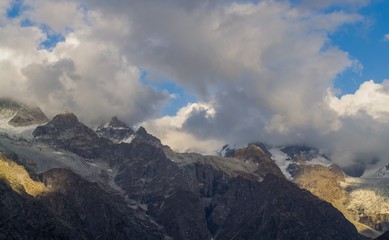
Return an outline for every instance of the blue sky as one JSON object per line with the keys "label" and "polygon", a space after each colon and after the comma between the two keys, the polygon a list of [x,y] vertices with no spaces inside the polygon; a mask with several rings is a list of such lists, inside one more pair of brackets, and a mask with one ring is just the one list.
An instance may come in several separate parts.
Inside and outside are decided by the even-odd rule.
{"label": "blue sky", "polygon": [[373,80],[376,82],[382,82],[382,80],[389,78],[389,41],[385,41],[384,36],[385,34],[389,33],[389,16],[388,12],[389,6],[389,1],[380,1],[374,1],[369,5],[360,10],[360,13],[365,17],[364,21],[358,23],[345,26],[331,36],[333,44],[337,46],[343,50],[348,52],[353,59],[357,59],[363,66],[362,72],[358,73],[350,69],[336,79],[335,84],[344,94],[348,93],[352,93],[356,91],[361,83],[367,80]]}
{"label": "blue sky", "polygon": [[141,82],[147,86],[149,86],[157,90],[162,91],[166,90],[170,93],[170,98],[168,102],[165,107],[161,111],[161,115],[172,115],[176,114],[177,110],[178,110],[185,106],[189,103],[193,103],[197,101],[196,97],[190,93],[186,92],[184,88],[179,86],[175,82],[168,79],[150,79],[149,74],[147,70],[143,70],[141,73]]}

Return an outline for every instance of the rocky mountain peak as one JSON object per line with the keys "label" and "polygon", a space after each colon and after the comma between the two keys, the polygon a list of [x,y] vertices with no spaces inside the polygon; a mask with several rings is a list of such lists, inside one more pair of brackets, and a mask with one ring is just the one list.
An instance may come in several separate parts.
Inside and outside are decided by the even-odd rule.
{"label": "rocky mountain peak", "polygon": [[107,145],[109,141],[99,137],[97,133],[79,121],[76,115],[72,113],[67,112],[62,114],[57,115],[50,121],[46,125],[38,126],[32,133],[36,142],[48,144],[52,146],[70,151],[87,158],[94,158],[100,155],[101,153]]}
{"label": "rocky mountain peak", "polygon": [[280,169],[266,153],[262,148],[254,144],[250,144],[250,145],[244,148],[237,149],[232,155],[232,157],[238,158],[243,160],[245,161],[249,161],[253,162],[258,166],[258,170],[255,173],[262,177],[262,178],[266,176],[266,175],[270,173],[278,176],[283,178],[285,177]]}
{"label": "rocky mountain peak", "polygon": [[148,133],[144,127],[140,126],[136,132],[136,134],[135,132],[136,138],[134,138],[138,141],[150,143],[150,144],[158,146],[162,146],[162,144],[160,140],[154,136]]}
{"label": "rocky mountain peak", "polygon": [[129,128],[129,126],[127,124],[120,120],[115,116],[114,116],[109,123],[108,126],[114,128]]}
{"label": "rocky mountain peak", "polygon": [[14,127],[28,126],[35,124],[41,124],[47,122],[48,120],[46,116],[39,107],[32,107],[9,98],[0,98],[0,117],[8,119],[8,124]]}
{"label": "rocky mountain peak", "polygon": [[125,142],[130,140],[134,134],[134,131],[126,124],[115,116],[111,120],[108,124],[104,125],[101,126],[97,128],[96,133],[101,137],[107,138],[108,139],[116,143]]}
{"label": "rocky mountain peak", "polygon": [[137,135],[140,136],[145,136],[149,135],[145,128],[142,126],[140,126],[136,132]]}
{"label": "rocky mountain peak", "polygon": [[50,124],[51,124],[58,127],[74,127],[80,124],[81,124],[75,114],[70,112],[64,112],[66,113],[59,114],[54,117],[50,122]]}
{"label": "rocky mountain peak", "polygon": [[233,155],[231,156],[247,160],[252,160],[256,161],[260,160],[261,161],[265,161],[272,162],[272,160],[270,159],[262,148],[253,144],[250,145],[244,148],[237,149]]}

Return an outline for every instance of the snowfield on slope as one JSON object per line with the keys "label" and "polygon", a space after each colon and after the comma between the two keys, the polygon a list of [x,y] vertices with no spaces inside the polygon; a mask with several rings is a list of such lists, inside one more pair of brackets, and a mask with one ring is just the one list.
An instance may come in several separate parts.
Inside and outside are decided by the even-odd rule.
{"label": "snowfield on slope", "polygon": [[287,170],[288,167],[291,162],[291,158],[285,153],[281,151],[281,148],[271,148],[273,149],[269,149],[269,151],[272,155],[271,157],[272,159],[278,166],[281,170],[282,172],[288,180],[292,180],[292,176],[291,175]]}

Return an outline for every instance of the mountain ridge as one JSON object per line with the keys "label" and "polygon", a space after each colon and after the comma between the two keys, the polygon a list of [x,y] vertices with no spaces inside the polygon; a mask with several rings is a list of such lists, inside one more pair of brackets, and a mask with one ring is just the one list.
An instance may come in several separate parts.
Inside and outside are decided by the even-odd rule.
{"label": "mountain ridge", "polygon": [[[13,152],[19,163],[29,168],[29,172],[55,192],[42,200],[58,222],[66,223],[73,233],[80,233],[80,226],[84,226],[85,231],[83,236],[87,239],[93,239],[97,236],[91,230],[98,228],[103,239],[107,239],[112,233],[106,226],[105,220],[122,224],[127,221],[135,231],[123,232],[116,229],[117,239],[125,239],[140,233],[147,233],[150,239],[172,238],[177,239],[221,239],[235,237],[240,238],[273,239],[310,239],[318,237],[325,239],[332,239],[336,236],[346,239],[362,239],[353,225],[346,220],[335,208],[285,179],[279,169],[275,174],[272,168],[262,168],[260,163],[275,164],[259,147],[249,147],[231,158],[176,153],[162,143],[143,128],[139,128],[133,141],[117,143],[101,136],[80,122],[74,114],[67,113],[58,115],[46,124],[38,127],[34,132],[34,140],[30,143],[20,143],[0,137],[0,150],[8,149],[10,156]],[[106,210],[98,210],[101,204],[107,206]],[[37,171],[39,165],[44,166],[44,171]],[[79,204],[90,206],[81,210]]]}

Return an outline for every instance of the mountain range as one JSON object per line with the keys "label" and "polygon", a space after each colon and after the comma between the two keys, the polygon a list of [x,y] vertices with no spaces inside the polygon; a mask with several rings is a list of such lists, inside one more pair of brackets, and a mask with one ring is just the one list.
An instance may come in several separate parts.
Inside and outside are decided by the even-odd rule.
{"label": "mountain range", "polygon": [[[93,129],[84,124],[72,113],[58,114],[49,121],[41,110],[9,99],[1,99],[0,104],[0,190],[2,197],[0,201],[0,239],[371,239],[389,230],[388,223],[386,178],[359,179],[349,177],[326,157],[313,148],[292,146],[280,147],[271,147],[264,144],[250,144],[246,147],[232,149],[225,145],[219,155],[206,156],[195,153],[177,153],[141,126],[135,131],[115,116],[110,122]],[[365,194],[371,202],[366,204]],[[383,168],[379,176],[385,176]]]}

